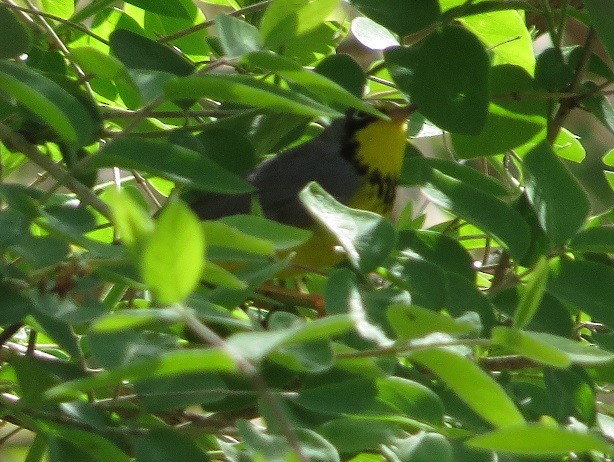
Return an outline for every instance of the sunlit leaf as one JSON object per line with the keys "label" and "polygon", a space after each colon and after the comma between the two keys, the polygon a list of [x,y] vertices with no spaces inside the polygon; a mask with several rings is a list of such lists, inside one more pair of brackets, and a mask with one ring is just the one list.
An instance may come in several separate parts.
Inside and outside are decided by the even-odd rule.
{"label": "sunlit leaf", "polygon": [[472,438],[466,443],[473,447],[497,452],[533,456],[562,456],[571,452],[582,453],[593,451],[598,451],[607,453],[611,452],[610,446],[593,434],[575,432],[555,427],[531,425],[506,428]]}
{"label": "sunlit leaf", "polygon": [[187,206],[177,201],[171,201],[162,211],[156,221],[155,226],[144,247],[140,261],[142,278],[151,288],[159,301],[164,304],[169,304],[182,301],[194,290],[199,281],[204,267],[205,249],[205,236],[197,218]]}

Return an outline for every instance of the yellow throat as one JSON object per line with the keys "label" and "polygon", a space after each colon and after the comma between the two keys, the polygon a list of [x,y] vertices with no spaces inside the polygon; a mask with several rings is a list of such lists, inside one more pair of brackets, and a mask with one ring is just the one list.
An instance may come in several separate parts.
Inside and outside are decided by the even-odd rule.
{"label": "yellow throat", "polygon": [[353,138],[358,145],[355,151],[353,162],[359,174],[365,176],[366,184],[349,203],[350,207],[373,211],[382,214],[388,214],[394,202],[398,179],[401,173],[406,144],[406,134],[407,126],[405,118],[397,119],[393,118],[392,120],[378,120],[371,123],[355,132]]}

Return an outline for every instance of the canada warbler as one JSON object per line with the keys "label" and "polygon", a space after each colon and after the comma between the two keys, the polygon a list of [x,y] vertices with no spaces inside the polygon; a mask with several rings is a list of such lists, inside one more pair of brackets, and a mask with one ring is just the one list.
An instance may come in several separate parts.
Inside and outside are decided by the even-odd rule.
{"label": "canada warbler", "polygon": [[[325,268],[338,262],[342,258],[334,252],[336,242],[326,231],[316,226],[298,198],[298,194],[310,181],[316,181],[338,201],[350,207],[376,212],[385,215],[391,211],[395,197],[397,184],[401,171],[406,143],[406,125],[407,109],[397,107],[386,111],[388,120],[378,118],[372,115],[354,111],[347,113],[345,117],[334,121],[316,137],[303,144],[283,152],[260,163],[246,175],[246,179],[255,186],[261,209],[266,217],[284,224],[311,229],[314,233],[309,240],[296,250],[297,254],[293,261],[297,265],[313,268]],[[252,205],[252,195],[223,195],[209,194],[195,197],[190,202],[190,206],[201,219],[214,219],[229,215],[250,213]]]}

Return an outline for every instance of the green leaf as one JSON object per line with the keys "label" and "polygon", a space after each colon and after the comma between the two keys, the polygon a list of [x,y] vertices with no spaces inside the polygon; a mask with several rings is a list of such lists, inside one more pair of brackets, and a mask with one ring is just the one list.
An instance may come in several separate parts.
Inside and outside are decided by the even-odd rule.
{"label": "green leaf", "polygon": [[597,33],[601,43],[604,47],[610,58],[614,60],[614,30],[611,26],[611,22],[609,19],[614,16],[614,4],[609,0],[585,0],[584,5],[590,18],[591,24]]}
{"label": "green leaf", "polygon": [[595,83],[590,81],[583,84],[583,90],[590,94],[581,100],[581,106],[595,116],[601,123],[601,124],[611,132],[614,133],[614,108],[611,101],[603,94],[601,92]]}
{"label": "green leaf", "polygon": [[282,346],[273,352],[268,359],[291,371],[314,374],[324,372],[333,366],[335,359],[330,342],[326,341],[312,341],[299,344],[288,345]]}
{"label": "green leaf", "polygon": [[144,248],[140,261],[142,278],[151,288],[155,294],[158,301],[164,304],[170,304],[182,301],[194,290],[199,282],[204,267],[205,249],[205,237],[198,218],[194,214],[186,205],[178,201],[170,201],[161,212],[156,222],[155,227]]}
{"label": "green leaf", "polygon": [[[490,72],[489,79],[489,91],[492,100],[489,104],[485,125],[480,133],[476,135],[472,135],[453,133],[451,137],[456,154],[462,158],[472,158],[505,153],[526,143],[545,129],[546,123],[547,105],[545,101],[532,97],[533,81],[530,75],[526,70],[519,66],[506,64],[493,67]],[[525,95],[515,99],[514,94]]]}
{"label": "green leaf", "polygon": [[93,47],[84,46],[72,48],[69,55],[70,59],[75,61],[82,69],[85,73],[99,76],[111,80],[119,79],[127,75],[127,71],[122,62],[110,55],[104,53]]}
{"label": "green leaf", "polygon": [[572,237],[582,226],[587,218],[590,211],[590,205],[586,194],[577,181],[553,152],[548,143],[543,141],[532,149],[524,158],[525,186],[528,198],[535,210],[539,223],[553,244],[562,245]]}
{"label": "green leaf", "polygon": [[361,97],[364,92],[367,81],[366,74],[357,62],[351,56],[343,54],[337,54],[328,56],[319,62],[314,70],[319,74],[329,79],[337,84],[353,95]]}
{"label": "green leaf", "polygon": [[575,309],[587,313],[595,320],[604,322],[610,326],[614,326],[614,313],[611,308],[614,304],[614,292],[605,288],[614,287],[614,268],[596,262],[577,260],[571,260],[565,257],[551,260],[551,269],[547,289],[550,293],[562,301],[570,305]]}
{"label": "green leaf", "polygon": [[611,363],[614,359],[614,353],[577,341],[568,338],[541,332],[525,332],[530,336],[537,340],[548,344],[568,356],[573,364],[588,367],[596,366]]}
{"label": "green leaf", "polygon": [[537,362],[550,366],[560,368],[566,368],[571,365],[571,361],[568,356],[554,347],[530,335],[530,333],[507,327],[499,326],[492,329],[492,340],[495,344],[509,348],[514,352]]}
{"label": "green leaf", "polygon": [[302,95],[245,76],[235,75],[217,75],[207,74],[197,76],[172,79],[165,84],[165,93],[170,100],[187,100],[204,97],[211,98],[223,102],[240,104],[250,107],[254,107],[310,117],[319,117],[325,115],[339,118],[341,114]]}
{"label": "green leaf", "polygon": [[85,451],[77,447],[71,443],[58,437],[46,437],[47,444],[46,451],[49,456],[49,460],[53,462],[61,462],[67,460],[79,460],[85,462],[99,462],[99,460]]}
{"label": "green leaf", "polygon": [[242,356],[253,361],[260,361],[273,351],[279,347],[285,342],[291,338],[295,331],[294,329],[281,329],[269,332],[249,332],[239,333],[229,337],[227,341],[228,345],[236,351],[240,351]]}
{"label": "green leaf", "polygon": [[400,427],[397,423],[367,416],[361,416],[357,417],[345,417],[332,420],[325,423],[318,428],[318,432],[334,445],[340,453],[355,453],[366,450],[374,450],[387,442],[391,442],[404,435]]}
{"label": "green leaf", "polygon": [[[533,49],[533,38],[527,26],[523,12],[517,11],[498,11],[481,14],[467,15],[461,19],[462,24],[476,35],[493,56],[492,65],[497,66],[503,64],[513,65],[522,67],[528,74],[533,75],[535,67],[535,55]],[[496,2],[478,2],[484,4],[502,3]],[[470,6],[479,7],[477,3],[473,5],[466,4]],[[505,2],[504,5],[511,2]],[[465,7],[464,3],[461,8]]]}
{"label": "green leaf", "polygon": [[417,107],[420,113],[440,128],[447,131],[474,135],[480,133],[486,121],[488,110],[488,83],[489,61],[483,45],[474,34],[459,26],[447,26],[430,35],[415,46],[408,48],[391,48],[384,53],[386,63],[395,82]]}
{"label": "green leaf", "polygon": [[535,74],[535,82],[537,86],[551,92],[561,92],[571,83],[574,73],[574,69],[566,62],[560,48],[548,48],[541,52],[537,59]]}
{"label": "green leaf", "polygon": [[107,308],[101,303],[95,300],[90,300],[83,306],[79,306],[69,297],[64,298],[57,295],[58,294],[37,294],[33,296],[36,308],[47,315],[51,318],[62,323],[79,324],[89,322],[103,315],[107,312]]}
{"label": "green leaf", "polygon": [[100,461],[129,462],[131,458],[110,441],[94,433],[75,428],[70,428],[46,421],[41,425],[44,432],[62,439],[69,442],[93,458]]}
{"label": "green leaf", "polygon": [[215,19],[218,30],[220,43],[224,51],[225,56],[229,58],[234,58],[239,57],[247,53],[257,51],[263,49],[263,44],[258,29],[254,26],[244,21],[229,15],[219,14]]}
{"label": "green leaf", "polygon": [[286,225],[261,217],[254,215],[233,215],[235,216],[222,217],[219,221],[235,229],[239,232],[271,243],[276,251],[288,250],[296,247],[306,242],[312,235],[311,231]]}
{"label": "green leaf", "polygon": [[150,12],[167,16],[185,19],[191,19],[190,14],[184,6],[181,1],[177,0],[126,0],[126,2]]}
{"label": "green leaf", "polygon": [[412,34],[425,29],[440,18],[440,10],[439,3],[435,0],[389,0],[385,2],[378,0],[351,0],[350,2],[363,14],[401,36]]}
{"label": "green leaf", "polygon": [[400,231],[397,248],[402,252],[403,257],[407,257],[412,258],[415,253],[419,258],[438,266],[444,270],[456,273],[471,282],[475,281],[476,272],[473,266],[473,258],[463,246],[455,239],[439,232],[427,230],[418,230],[414,231]]}
{"label": "green leaf", "polygon": [[235,175],[222,168],[206,157],[194,151],[166,142],[148,140],[138,137],[127,136],[119,138],[110,142],[97,154],[91,157],[90,168],[96,168],[117,166],[128,169],[135,169],[163,177],[189,187],[206,191],[234,194],[253,192],[253,186]]}
{"label": "green leaf", "polygon": [[53,15],[58,16],[64,19],[69,19],[73,14],[75,10],[75,3],[71,0],[40,0],[40,4],[42,11]]}
{"label": "green leaf", "polygon": [[438,395],[429,388],[419,383],[404,378],[393,376],[386,376],[376,381],[378,391],[377,398],[381,401],[390,406],[396,411],[404,415],[422,422],[426,422],[437,426],[442,424],[444,416],[444,406]]}
{"label": "green leaf", "polygon": [[[278,430],[274,428],[274,418],[265,416],[268,426],[268,434],[261,430],[255,425],[249,422],[242,420],[237,421],[237,427],[239,434],[242,438],[250,458],[250,460],[266,462],[284,462],[295,461],[296,450],[292,448],[285,437],[280,435]],[[307,460],[326,462],[340,462],[340,457],[335,447],[316,432],[303,428],[297,428],[293,429],[302,453]],[[278,434],[273,434],[274,430]]]}
{"label": "green leaf", "polygon": [[287,268],[290,262],[292,255],[288,255],[285,259],[271,262],[264,260],[259,260],[236,271],[235,275],[241,280],[247,283],[247,287],[242,290],[234,290],[221,287],[217,287],[208,293],[208,298],[210,302],[230,308],[234,309],[237,305],[244,303],[248,297],[250,293],[267,281],[272,279],[279,272]]}
{"label": "green leaf", "polygon": [[47,313],[47,306],[43,303],[36,303],[34,306],[36,310],[32,313],[38,325],[36,328],[39,332],[43,332],[76,360],[82,357],[82,353],[78,338],[70,324],[60,321]]}
{"label": "green leaf", "polygon": [[497,322],[494,313],[494,305],[484,293],[476,286],[475,282],[467,279],[456,273],[451,272],[447,273],[448,287],[448,299],[446,304],[446,308],[449,313],[459,318],[467,315],[467,312],[477,312],[485,329],[489,329]]}
{"label": "green leaf", "polygon": [[505,428],[471,438],[465,443],[472,447],[496,452],[530,456],[564,456],[571,452],[578,453],[585,453],[591,451],[598,451],[608,454],[612,452],[610,446],[604,441],[593,434],[574,432],[560,428],[534,425]]}
{"label": "green leaf", "polygon": [[614,225],[605,225],[603,226],[596,226],[582,230],[573,236],[569,244],[570,249],[577,252],[591,252],[614,253]]}
{"label": "green leaf", "polygon": [[375,399],[377,390],[374,381],[370,378],[353,378],[339,379],[333,382],[313,384],[300,390],[299,395],[293,402],[300,406],[315,412],[325,414],[359,413],[372,405]]}
{"label": "green leaf", "polygon": [[424,190],[428,197],[434,202],[444,208],[450,210],[462,218],[474,224],[484,231],[490,234],[509,250],[515,259],[520,260],[525,254],[528,249],[530,241],[529,226],[520,214],[501,200],[443,174],[433,170],[429,181],[430,185]]}
{"label": "green leaf", "polygon": [[284,345],[290,345],[312,341],[321,340],[326,340],[346,332],[354,326],[353,320],[347,315],[331,315],[306,323],[299,328],[295,330],[295,332],[291,337],[284,341]]}
{"label": "green leaf", "polygon": [[203,281],[212,284],[212,285],[235,290],[246,290],[248,286],[245,282],[241,280],[231,272],[222,267],[215,264],[210,261],[206,261],[205,264],[204,273],[202,276]]}
{"label": "green leaf", "polygon": [[75,97],[59,85],[31,69],[25,66],[15,64],[5,61],[0,61],[0,89],[7,93],[18,102],[38,117],[51,128],[66,142],[74,146],[81,146],[89,142],[96,128],[95,123],[87,108]]}
{"label": "green leaf", "polygon": [[181,314],[175,309],[165,308],[167,309],[158,309],[150,308],[141,310],[123,310],[114,312],[98,319],[90,325],[90,331],[97,333],[107,333],[120,332],[145,326],[156,325],[163,323],[176,323],[181,321]]}
{"label": "green leaf", "polygon": [[24,294],[19,291],[15,288],[2,281],[0,284],[0,293],[2,293],[2,297],[0,297],[0,325],[4,326],[16,323],[21,322],[26,315],[32,311],[33,307],[32,301]]}
{"label": "green leaf", "polygon": [[0,50],[0,59],[15,58],[22,54],[26,53],[32,48],[32,35],[29,28],[25,27],[14,12],[4,5],[0,5],[0,43],[2,43]]}
{"label": "green leaf", "polygon": [[144,380],[135,384],[135,391],[139,400],[149,412],[163,412],[181,409],[193,405],[201,405],[212,402],[217,402],[225,398],[225,392],[228,388],[219,374],[211,373],[198,373],[200,374],[184,375],[160,379],[153,377],[148,380]]}
{"label": "green leaf", "polygon": [[273,0],[266,10],[260,25],[260,32],[265,42],[266,46],[270,49],[275,49],[286,42],[304,35],[312,31],[318,26],[322,24],[326,19],[337,7],[339,0]]}
{"label": "green leaf", "polygon": [[549,273],[549,267],[547,259],[542,257],[535,266],[526,285],[523,286],[519,302],[514,314],[514,327],[521,329],[527,326],[532,319],[539,306],[545,291]]}
{"label": "green leaf", "polygon": [[553,148],[556,155],[563,159],[569,160],[580,164],[586,156],[586,151],[579,140],[579,136],[575,135],[565,128],[561,128],[553,144]]}
{"label": "green leaf", "polygon": [[398,457],[400,461],[423,462],[437,461],[438,462],[452,462],[457,461],[451,444],[446,437],[438,433],[425,432],[421,432],[405,439],[396,441],[392,449]]}
{"label": "green leaf", "polygon": [[235,334],[228,339],[228,344],[237,351],[240,351],[242,355],[252,360],[260,361],[271,352],[282,346],[290,346],[312,341],[323,340],[328,340],[331,336],[340,334],[350,329],[353,325],[351,319],[345,315],[337,315],[318,320],[299,327],[293,327],[265,332],[248,332]]}
{"label": "green leaf", "polygon": [[25,216],[14,209],[9,207],[7,209],[0,211],[0,249],[4,249],[19,242],[23,237],[29,234],[30,221],[25,218]]}
{"label": "green leaf", "polygon": [[351,30],[354,37],[357,40],[364,46],[372,50],[383,50],[387,48],[400,45],[398,40],[389,30],[367,17],[360,16],[353,19],[351,25]]}
{"label": "green leaf", "polygon": [[204,221],[202,224],[207,241],[209,247],[217,246],[260,255],[271,256],[275,254],[275,246],[272,242],[241,231],[237,228],[221,221],[218,220],[214,221]]}
{"label": "green leaf", "polygon": [[457,179],[480,190],[489,195],[500,197],[506,196],[509,192],[501,183],[492,177],[484,174],[469,166],[458,162],[450,161],[443,159],[425,159],[428,164],[444,174]]}
{"label": "green leaf", "polygon": [[367,273],[373,270],[385,260],[394,247],[396,239],[395,230],[390,222],[378,214],[363,210],[351,209],[338,202],[320,186],[314,182],[310,182],[299,194],[301,201],[313,217],[334,236],[344,249],[348,259],[355,268],[362,272]]}
{"label": "green leaf", "polygon": [[125,188],[120,190],[113,190],[109,196],[109,203],[113,216],[113,221],[123,243],[130,249],[136,253],[142,249],[146,240],[151,234],[154,228],[153,222],[147,211],[141,207]]}
{"label": "green leaf", "polygon": [[135,460],[151,462],[166,462],[170,460],[201,462],[207,462],[211,460],[197,444],[195,439],[170,429],[171,428],[159,428],[151,429],[143,435],[137,435],[132,437]]}
{"label": "green leaf", "polygon": [[475,412],[494,426],[502,428],[525,423],[524,419],[509,396],[505,392],[502,387],[477,365],[469,360],[455,353],[442,349],[431,349],[427,350],[411,352],[410,359],[419,363],[430,370],[442,379],[451,390]]}
{"label": "green leaf", "polygon": [[65,239],[52,236],[38,236],[24,235],[12,248],[15,252],[26,260],[35,268],[42,268],[57,264],[69,255],[71,249]]}
{"label": "green leaf", "polygon": [[164,377],[203,372],[231,372],[235,370],[234,363],[227,353],[216,349],[190,349],[192,350],[172,351],[155,357],[133,361],[132,363],[85,378],[66,382],[49,389],[45,394],[48,399],[57,400],[74,394],[78,392],[83,392],[93,389],[118,385],[122,380],[140,380],[154,377]]}
{"label": "green leaf", "polygon": [[448,294],[447,280],[445,271],[440,267],[419,256],[412,255],[411,252],[404,252],[401,263],[391,267],[387,274],[385,271],[379,270],[382,275],[389,278],[397,285],[408,291],[411,297],[412,303],[428,309],[436,311],[447,308]]}
{"label": "green leaf", "polygon": [[471,323],[459,321],[447,316],[442,315],[434,311],[414,305],[391,305],[387,311],[387,317],[392,327],[397,334],[399,341],[418,338],[434,332],[440,332],[452,335],[460,335],[469,333],[475,330],[475,326]]}
{"label": "green leaf", "polygon": [[178,76],[186,76],[191,74],[194,69],[194,65],[167,46],[154,41],[137,33],[124,29],[115,29],[109,38],[111,53],[128,68],[135,69],[158,71],[166,72]]}
{"label": "green leaf", "polygon": [[592,378],[584,368],[576,366],[564,369],[555,369],[549,368],[544,370],[544,382],[548,399],[549,414],[553,416],[558,422],[565,423],[575,418],[590,428],[596,423],[596,387]]}
{"label": "green leaf", "polygon": [[319,100],[326,104],[337,106],[341,109],[354,108],[366,113],[381,117],[383,115],[369,104],[349,92],[333,81],[318,73],[306,70],[293,60],[267,51],[257,51],[249,54],[243,57],[242,61],[263,70],[272,72],[291,82],[301,86],[307,90]]}
{"label": "green leaf", "polygon": [[[100,332],[96,330],[90,330],[87,337],[89,350],[94,361],[106,369],[112,369],[138,363],[145,360],[158,358],[168,353],[177,346],[178,338],[172,335],[152,332],[138,327],[147,325],[134,323],[127,312],[148,311],[150,309],[134,310],[129,309],[110,314],[101,320],[99,325],[111,328],[106,332]],[[147,321],[152,320],[155,327],[157,320],[162,321],[161,325],[168,324],[167,318],[179,315],[180,311],[176,309],[154,309],[152,314]],[[134,318],[138,319],[139,315],[134,313]],[[172,316],[171,311],[177,313]],[[123,324],[125,328],[121,328]]]}

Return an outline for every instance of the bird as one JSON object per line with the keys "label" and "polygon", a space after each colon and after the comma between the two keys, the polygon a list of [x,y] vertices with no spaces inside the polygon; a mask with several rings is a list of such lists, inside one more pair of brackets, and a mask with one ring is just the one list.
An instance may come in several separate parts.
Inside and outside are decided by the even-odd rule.
{"label": "bird", "polygon": [[188,204],[200,219],[209,220],[237,214],[249,214],[252,209],[254,195],[258,198],[261,210],[265,217],[283,224],[311,230],[312,234],[308,241],[296,249],[293,265],[298,268],[326,269],[340,262],[344,257],[334,250],[337,243],[331,235],[314,221],[299,199],[299,192],[309,183],[315,181],[339,202],[349,207],[371,211],[385,216],[390,214],[395,199],[397,184],[401,173],[407,140],[407,117],[411,111],[407,108],[396,106],[382,110],[388,118],[380,118],[372,114],[353,110],[346,112],[345,116],[335,120],[318,135],[303,144],[284,151],[261,162],[246,174],[245,179],[254,186],[256,193],[239,195],[205,194],[192,196]]}

